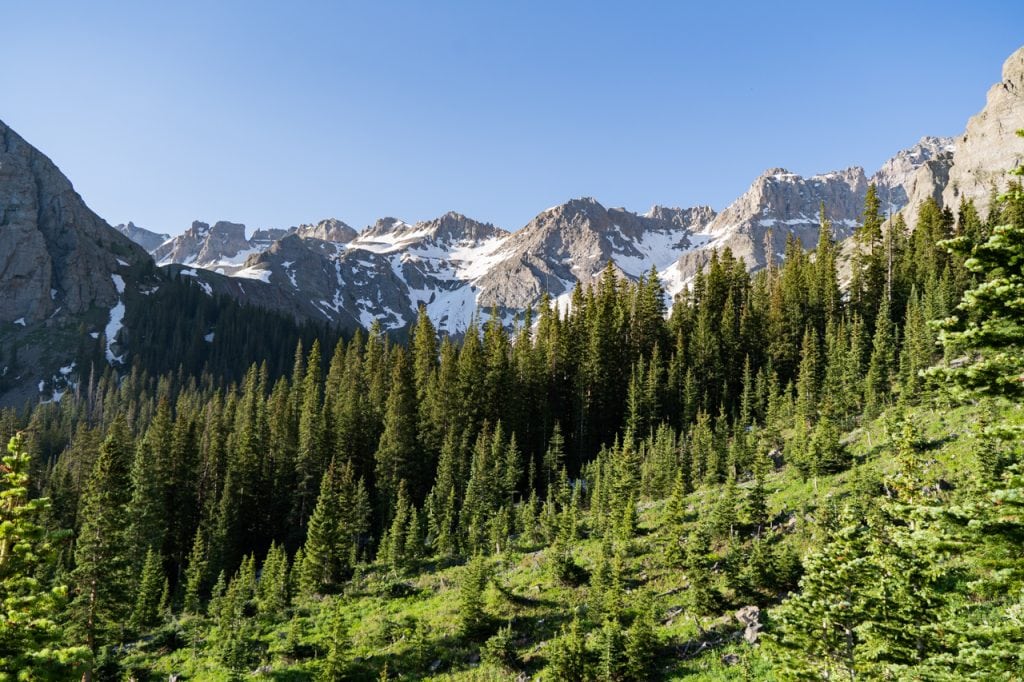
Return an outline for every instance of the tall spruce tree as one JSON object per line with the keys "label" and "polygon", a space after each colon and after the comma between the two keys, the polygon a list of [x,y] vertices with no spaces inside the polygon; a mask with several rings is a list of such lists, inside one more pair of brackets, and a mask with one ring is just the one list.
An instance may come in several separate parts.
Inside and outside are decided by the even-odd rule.
{"label": "tall spruce tree", "polygon": [[[124,523],[131,494],[130,471],[132,456],[131,437],[125,418],[118,416],[112,423],[89,478],[81,505],[82,526],[78,534],[75,553],[75,568],[70,577],[74,590],[74,597],[69,607],[72,634],[94,654],[100,645],[117,641],[121,636],[131,603],[129,596],[133,572]],[[91,669],[85,672],[86,682],[91,679]]]}
{"label": "tall spruce tree", "polygon": [[67,679],[75,673],[75,668],[86,663],[90,654],[86,648],[67,646],[59,620],[66,597],[66,587],[61,584],[50,584],[47,578],[57,561],[56,546],[62,535],[47,530],[42,523],[51,506],[49,498],[29,499],[29,460],[21,435],[17,434],[10,439],[0,472],[0,680],[52,680]]}

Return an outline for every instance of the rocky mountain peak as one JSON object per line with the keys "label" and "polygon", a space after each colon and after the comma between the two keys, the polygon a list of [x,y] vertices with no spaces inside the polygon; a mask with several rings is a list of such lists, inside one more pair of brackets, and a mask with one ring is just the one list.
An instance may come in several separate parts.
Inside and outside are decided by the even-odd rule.
{"label": "rocky mountain peak", "polygon": [[916,210],[916,204],[925,197],[919,197],[917,201],[911,202],[911,196],[917,188],[917,177],[923,166],[931,164],[929,172],[934,172],[941,167],[950,165],[955,144],[953,138],[927,136],[921,138],[915,145],[899,152],[884,163],[880,169],[870,177],[870,182],[875,184],[884,208],[889,212],[896,212],[910,203],[914,203],[912,210]]}
{"label": "rocky mountain peak", "polygon": [[489,223],[482,223],[457,212],[449,211],[438,218],[420,223],[415,226],[416,230],[427,230],[437,239],[448,243],[467,242],[477,242],[496,237],[506,236],[508,232]]}
{"label": "rocky mountain peak", "polygon": [[955,210],[962,199],[972,199],[983,216],[988,212],[992,192],[1004,190],[1009,180],[1006,171],[1024,163],[1024,140],[1014,134],[1017,129],[1024,128],[1024,48],[1019,48],[1004,62],[1001,81],[989,88],[984,108],[968,121],[964,134],[957,138],[948,177],[941,195],[943,205]]}
{"label": "rocky mountain peak", "polygon": [[348,243],[357,237],[358,233],[351,227],[342,221],[334,218],[328,218],[313,224],[303,224],[293,230],[301,237],[308,237],[336,243]]}
{"label": "rocky mountain peak", "polygon": [[373,225],[366,228],[360,235],[360,237],[373,237],[380,236],[391,233],[410,227],[409,224],[397,218],[391,217],[384,217],[378,219]]}
{"label": "rocky mountain peak", "polygon": [[670,207],[655,205],[644,216],[669,223],[681,229],[701,234],[717,214],[713,208],[705,205],[686,208]]}
{"label": "rocky mountain peak", "polygon": [[147,229],[140,227],[130,221],[126,224],[119,224],[114,228],[141,246],[147,251],[151,251],[170,238],[169,234],[156,233]]}
{"label": "rocky mountain peak", "polygon": [[118,280],[124,267],[149,261],[143,249],[92,212],[53,162],[0,120],[0,278],[0,321],[28,325],[49,318],[59,310],[73,314],[85,312],[94,306],[111,308],[119,301]]}
{"label": "rocky mountain peak", "polygon": [[151,252],[159,264],[176,263],[209,267],[240,264],[254,247],[245,237],[245,225],[228,221],[219,221],[211,225],[196,219],[187,230],[180,235],[163,243]]}

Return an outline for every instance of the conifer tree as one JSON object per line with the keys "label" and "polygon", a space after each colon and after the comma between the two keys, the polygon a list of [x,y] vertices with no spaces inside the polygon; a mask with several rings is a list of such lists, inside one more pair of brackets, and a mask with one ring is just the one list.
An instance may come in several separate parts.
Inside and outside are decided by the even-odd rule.
{"label": "conifer tree", "polygon": [[163,572],[159,555],[151,547],[146,554],[136,594],[136,598],[129,622],[130,627],[138,633],[157,623],[162,590],[166,579]]}
{"label": "conifer tree", "polygon": [[184,612],[195,614],[200,613],[204,586],[207,584],[207,573],[208,561],[206,545],[201,530],[197,530],[191,551],[186,564],[185,581]]}
{"label": "conifer tree", "polygon": [[600,631],[600,653],[597,670],[597,679],[603,682],[615,682],[622,679],[626,667],[625,640],[620,623],[616,619],[607,618]]}
{"label": "conifer tree", "polygon": [[543,461],[543,477],[545,486],[544,491],[556,481],[559,473],[565,465],[565,446],[560,424],[556,420]]}
{"label": "conifer tree", "polygon": [[[328,649],[317,678],[318,682],[343,682],[350,679],[349,643],[348,629],[344,619],[340,600],[332,610],[330,618],[328,642]],[[383,676],[386,677],[386,665],[385,672]]]}
{"label": "conifer tree", "polygon": [[[943,321],[939,339],[947,350],[947,356],[955,352],[980,353],[980,358],[970,360],[958,368],[938,368],[933,375],[978,394],[1016,399],[1024,395],[1024,323],[1020,302],[1024,297],[1024,228],[1024,191],[1019,184],[1014,184],[1006,197],[1008,221],[994,228],[990,237],[982,244],[972,245],[965,236],[949,241],[950,250],[967,257],[964,267],[985,280],[966,292],[953,317]],[[1013,172],[1019,176],[1024,174],[1019,167]],[[1024,138],[1024,129],[1016,133]]]}
{"label": "conifer tree", "polygon": [[112,423],[91,473],[81,504],[82,526],[78,535],[75,553],[75,568],[71,575],[75,595],[69,607],[73,634],[91,651],[96,652],[100,644],[119,638],[130,607],[129,594],[132,571],[129,563],[124,522],[130,497],[130,476],[131,454],[130,433],[123,417],[118,417]]}
{"label": "conifer tree", "polygon": [[463,578],[459,585],[459,609],[460,631],[467,636],[472,636],[480,632],[488,620],[488,616],[483,607],[483,599],[485,590],[490,579],[490,570],[486,558],[481,554],[476,554],[467,564],[463,572]]}
{"label": "conifer tree", "polygon": [[748,522],[758,528],[758,534],[769,521],[767,478],[773,469],[773,463],[764,446],[760,445],[755,450],[752,469],[753,481],[748,491],[746,501],[746,513]]}
{"label": "conifer tree", "polygon": [[649,596],[645,594],[640,597],[636,615],[625,636],[625,664],[623,672],[623,679],[633,682],[640,682],[650,678],[658,645],[654,612]]}
{"label": "conifer tree", "polygon": [[383,432],[375,456],[377,486],[383,503],[388,507],[396,500],[400,481],[419,481],[417,456],[415,391],[405,352],[400,347],[396,350],[390,384],[391,390],[387,398]]}
{"label": "conifer tree", "polygon": [[319,496],[308,525],[306,541],[303,547],[304,560],[300,568],[300,584],[302,593],[307,596],[333,591],[338,586],[343,561],[347,558],[342,556],[342,548],[339,535],[339,523],[343,513],[338,487],[336,466],[332,463],[321,480]]}
{"label": "conifer tree", "polygon": [[62,535],[45,530],[42,520],[52,507],[48,498],[29,499],[29,457],[25,451],[21,434],[16,434],[10,440],[0,473],[0,597],[0,678],[34,680],[65,679],[88,660],[89,651],[82,647],[70,647],[64,639],[58,614],[65,603],[66,589],[62,584],[47,585],[45,577],[56,564],[56,545]]}
{"label": "conifer tree", "polygon": [[864,400],[866,416],[873,417],[878,415],[891,391],[892,379],[895,368],[895,334],[890,318],[890,308],[888,299],[883,298],[877,315],[870,362],[864,384]]}
{"label": "conifer tree", "polygon": [[132,493],[128,519],[130,519],[129,540],[130,559],[136,572],[141,571],[150,549],[162,551],[169,510],[165,508],[166,487],[169,480],[168,464],[172,456],[172,420],[168,401],[164,399],[159,402],[156,413],[140,444],[136,449],[131,469]]}
{"label": "conifer tree", "polygon": [[326,447],[326,432],[323,411],[323,386],[321,366],[321,353],[319,341],[315,341],[310,351],[305,372],[301,384],[295,383],[301,393],[301,400],[299,409],[298,444],[296,459],[296,485],[293,521],[297,530],[304,529],[315,504],[315,492],[325,467]]}
{"label": "conifer tree", "polygon": [[268,621],[275,622],[283,619],[285,612],[289,605],[290,597],[287,554],[283,545],[272,543],[261,567],[256,596],[257,607],[261,616]]}
{"label": "conifer tree", "polygon": [[569,626],[563,626],[560,635],[548,645],[548,669],[553,680],[561,680],[567,682],[583,682],[588,679],[587,653],[585,643],[585,637],[578,616],[573,619]]}

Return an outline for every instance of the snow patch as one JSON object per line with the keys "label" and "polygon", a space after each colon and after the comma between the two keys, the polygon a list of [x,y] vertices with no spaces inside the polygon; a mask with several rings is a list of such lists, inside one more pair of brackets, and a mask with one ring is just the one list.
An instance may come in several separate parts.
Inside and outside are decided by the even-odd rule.
{"label": "snow patch", "polygon": [[21,317],[14,321],[13,324],[18,325],[24,327],[26,326],[26,322],[24,317]]}
{"label": "snow patch", "polygon": [[123,295],[125,290],[125,283],[123,277],[117,274],[112,274],[111,278],[116,288],[119,295]]}
{"label": "snow patch", "polygon": [[209,343],[212,343],[215,337],[215,332],[210,332],[204,336],[204,340]]}
{"label": "snow patch", "polygon": [[123,325],[123,319],[125,311],[124,302],[120,301],[110,310],[110,318],[105,330],[106,342],[107,346],[106,351],[106,357],[108,362],[112,364],[116,361],[118,363],[123,362],[123,357],[116,355],[113,351],[113,346],[117,335],[120,331]]}
{"label": "snow patch", "polygon": [[260,280],[266,283],[270,283],[271,271],[253,266],[237,271],[234,276],[254,280]]}

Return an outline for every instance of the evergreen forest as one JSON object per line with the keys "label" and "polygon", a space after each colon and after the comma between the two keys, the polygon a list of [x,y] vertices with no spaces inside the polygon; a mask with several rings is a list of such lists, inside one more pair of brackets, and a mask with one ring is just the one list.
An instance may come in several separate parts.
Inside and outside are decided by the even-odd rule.
{"label": "evergreen forest", "polygon": [[[84,346],[77,389],[55,402],[0,412],[0,437],[7,447],[0,475],[0,680],[673,680],[1013,680],[1024,675],[1024,193],[1015,183],[982,216],[969,201],[952,211],[925,201],[913,226],[887,219],[873,186],[854,237],[839,244],[824,217],[813,251],[791,239],[782,262],[752,274],[729,250],[718,252],[669,309],[656,271],[632,282],[618,276],[611,263],[591,286],[578,286],[566,311],[546,299],[509,329],[486,311],[463,338],[440,337],[423,309],[408,340],[394,340],[375,327],[347,337],[211,299],[185,280],[168,289],[178,302],[148,307],[132,329],[169,340],[167,353],[139,352],[120,376]],[[203,344],[200,331],[214,315],[230,321],[236,336]]]}

